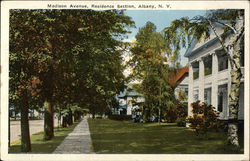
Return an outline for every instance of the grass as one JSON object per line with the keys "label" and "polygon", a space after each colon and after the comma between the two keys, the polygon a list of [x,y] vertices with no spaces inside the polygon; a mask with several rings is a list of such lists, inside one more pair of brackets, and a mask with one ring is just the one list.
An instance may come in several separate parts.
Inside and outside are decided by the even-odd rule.
{"label": "grass", "polygon": [[[45,141],[43,138],[44,132],[40,132],[32,135],[31,138],[31,144],[32,152],[30,153],[52,153],[56,148],[56,147],[60,145],[60,144],[69,133],[72,132],[72,131],[79,122],[75,122],[72,126],[65,128],[55,128],[54,131],[54,138],[51,140]],[[15,142],[10,146],[9,153],[21,153],[21,141],[19,140]]]}
{"label": "grass", "polygon": [[[208,133],[208,137],[206,138],[197,137],[194,132],[190,129],[183,127],[179,127],[175,124],[161,123],[160,125],[157,123],[150,123],[146,124],[138,123],[134,123],[126,121],[115,121],[107,119],[88,119],[91,135],[93,145],[92,150],[97,153],[106,153],[119,154],[123,153],[146,154],[225,154],[236,153],[228,148],[225,144],[226,135],[221,133]],[[240,153],[243,153],[243,149],[242,147]]]}

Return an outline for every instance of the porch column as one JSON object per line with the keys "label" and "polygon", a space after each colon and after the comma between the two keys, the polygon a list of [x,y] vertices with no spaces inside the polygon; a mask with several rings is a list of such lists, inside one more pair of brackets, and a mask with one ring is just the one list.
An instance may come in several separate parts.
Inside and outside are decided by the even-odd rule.
{"label": "porch column", "polygon": [[202,102],[204,102],[204,63],[202,59],[200,59],[199,62],[199,100]]}
{"label": "porch column", "polygon": [[189,80],[188,87],[188,116],[192,116],[192,112],[191,112],[192,110],[191,103],[195,102],[193,100],[193,68],[191,63],[189,63],[189,78],[188,82]]}
{"label": "porch column", "polygon": [[217,80],[218,76],[217,78],[218,70],[218,59],[216,53],[214,53],[216,52],[212,53],[212,80],[213,78],[212,85],[212,91],[211,98],[212,96],[211,103],[215,108],[215,110],[218,110],[218,87]]}

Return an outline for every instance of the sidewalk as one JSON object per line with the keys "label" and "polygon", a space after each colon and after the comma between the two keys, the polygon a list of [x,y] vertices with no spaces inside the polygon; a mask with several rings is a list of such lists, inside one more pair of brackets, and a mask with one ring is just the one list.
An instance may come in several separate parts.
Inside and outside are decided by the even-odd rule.
{"label": "sidewalk", "polygon": [[56,154],[85,154],[94,153],[90,151],[90,148],[92,144],[88,124],[86,116],[75,128],[63,141],[55,150],[53,153]]}

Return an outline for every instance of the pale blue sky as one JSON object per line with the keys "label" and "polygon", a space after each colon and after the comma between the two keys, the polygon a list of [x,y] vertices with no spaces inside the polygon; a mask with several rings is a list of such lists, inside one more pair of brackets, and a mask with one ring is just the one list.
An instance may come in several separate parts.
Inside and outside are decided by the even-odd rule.
{"label": "pale blue sky", "polygon": [[[124,12],[126,13],[125,14],[131,17],[135,23],[136,27],[136,28],[129,29],[133,32],[132,33],[128,35],[128,39],[127,41],[135,40],[135,36],[138,32],[140,27],[141,28],[142,27],[149,21],[155,24],[157,28],[157,32],[159,32],[163,30],[166,27],[170,25],[171,21],[182,18],[183,17],[189,17],[191,18],[198,15],[204,15],[206,11],[204,10],[128,10]],[[183,57],[184,53],[185,53],[186,49],[182,49],[184,50],[181,50],[181,63],[182,65],[186,65],[187,63],[187,58]]]}

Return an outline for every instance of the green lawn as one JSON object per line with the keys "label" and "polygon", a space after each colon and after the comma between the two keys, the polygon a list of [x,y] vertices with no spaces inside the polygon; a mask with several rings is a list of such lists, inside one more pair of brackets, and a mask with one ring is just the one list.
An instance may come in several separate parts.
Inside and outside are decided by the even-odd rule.
{"label": "green lawn", "polygon": [[[207,138],[201,138],[196,136],[194,132],[187,128],[183,127],[179,127],[174,124],[161,123],[161,126],[157,123],[150,123],[146,124],[138,123],[134,123],[126,121],[115,121],[107,119],[88,119],[93,145],[92,150],[97,153],[134,153],[143,154],[147,153],[151,154],[155,153],[170,154],[204,154],[235,153],[224,145],[226,137],[224,134],[216,133],[209,133]],[[241,148],[241,153],[243,153],[243,148]]]}
{"label": "green lawn", "polygon": [[[52,140],[46,141],[43,140],[43,132],[40,132],[32,135],[31,138],[31,143],[32,153],[52,153],[56,148],[56,147],[60,145],[60,144],[69,133],[72,132],[72,131],[79,122],[75,122],[72,126],[65,128],[55,128],[54,134],[55,136]],[[19,153],[21,152],[21,148],[20,144],[21,144],[20,140],[16,142],[15,142],[13,146],[12,144],[9,150],[9,153]]]}

